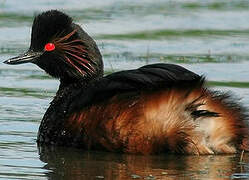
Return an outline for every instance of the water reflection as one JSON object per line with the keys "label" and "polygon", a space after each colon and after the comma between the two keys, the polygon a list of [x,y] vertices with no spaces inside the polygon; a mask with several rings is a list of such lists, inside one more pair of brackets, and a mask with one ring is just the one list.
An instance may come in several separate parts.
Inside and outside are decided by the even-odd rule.
{"label": "water reflection", "polygon": [[244,172],[249,170],[245,163],[249,161],[248,153],[243,155],[243,163],[238,163],[240,158],[239,154],[235,155],[203,156],[187,156],[165,155],[146,156],[121,154],[105,152],[87,152],[79,149],[56,147],[39,147],[40,155],[40,159],[47,164],[43,167],[48,171],[48,179],[75,179],[73,180],[82,179],[118,179],[122,180],[131,179],[180,179],[184,178],[191,179],[215,179],[240,178],[242,174],[245,177],[249,178],[249,174]]}

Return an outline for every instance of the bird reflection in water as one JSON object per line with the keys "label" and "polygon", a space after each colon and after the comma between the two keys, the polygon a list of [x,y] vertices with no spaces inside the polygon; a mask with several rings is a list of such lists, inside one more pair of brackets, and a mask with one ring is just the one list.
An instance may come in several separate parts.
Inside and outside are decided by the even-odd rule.
{"label": "bird reflection in water", "polygon": [[48,170],[47,175],[49,179],[70,179],[74,180],[83,179],[118,179],[122,180],[131,179],[180,179],[184,178],[199,179],[205,178],[210,179],[224,179],[241,176],[241,175],[249,177],[249,174],[243,173],[249,171],[247,164],[249,160],[248,152],[243,155],[243,162],[239,162],[240,158],[240,154],[224,155],[192,156],[166,155],[165,154],[149,156],[105,152],[93,151],[83,151],[79,149],[61,147],[57,147],[39,146],[40,159],[45,163],[44,169]]}

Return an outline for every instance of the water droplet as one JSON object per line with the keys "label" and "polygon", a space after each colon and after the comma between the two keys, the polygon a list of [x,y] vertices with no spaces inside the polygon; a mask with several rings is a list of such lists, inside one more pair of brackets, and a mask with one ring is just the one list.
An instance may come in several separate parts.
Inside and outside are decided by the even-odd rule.
{"label": "water droplet", "polygon": [[154,176],[150,174],[150,175],[144,178],[147,180],[155,180],[157,178],[155,177]]}
{"label": "water droplet", "polygon": [[96,176],[97,179],[104,179],[104,176]]}
{"label": "water droplet", "polygon": [[61,133],[62,136],[65,136],[66,135],[66,131],[64,129]]}
{"label": "water droplet", "polygon": [[141,177],[141,176],[134,174],[132,174],[131,177],[133,179],[140,179]]}

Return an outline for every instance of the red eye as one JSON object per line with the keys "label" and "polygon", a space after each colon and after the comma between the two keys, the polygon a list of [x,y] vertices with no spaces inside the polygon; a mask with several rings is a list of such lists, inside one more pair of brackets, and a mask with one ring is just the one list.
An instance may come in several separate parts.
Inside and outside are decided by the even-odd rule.
{"label": "red eye", "polygon": [[53,51],[55,49],[55,45],[52,43],[47,43],[44,48],[46,52],[47,51]]}

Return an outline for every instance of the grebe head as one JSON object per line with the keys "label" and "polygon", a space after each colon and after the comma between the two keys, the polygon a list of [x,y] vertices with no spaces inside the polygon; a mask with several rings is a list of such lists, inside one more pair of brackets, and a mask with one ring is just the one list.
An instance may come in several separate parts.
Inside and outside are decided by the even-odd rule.
{"label": "grebe head", "polygon": [[58,78],[64,83],[70,83],[81,80],[91,81],[92,80],[103,76],[103,64],[101,55],[97,46],[93,39],[78,25],[73,23],[71,18],[62,12],[55,10],[51,10],[40,14],[35,17],[32,28],[31,41],[30,47],[27,52],[23,54],[5,61],[6,64],[19,64],[31,62],[37,65],[53,77]]}

